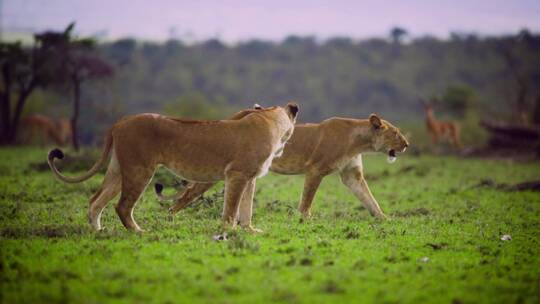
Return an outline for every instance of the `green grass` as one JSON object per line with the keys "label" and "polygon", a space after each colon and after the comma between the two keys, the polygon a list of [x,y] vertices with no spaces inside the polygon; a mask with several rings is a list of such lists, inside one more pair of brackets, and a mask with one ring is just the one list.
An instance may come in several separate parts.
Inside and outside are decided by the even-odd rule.
{"label": "green grass", "polygon": [[[365,156],[366,173],[372,191],[391,220],[384,223],[374,220],[333,174],[325,179],[315,199],[312,220],[302,221],[295,210],[302,189],[303,177],[271,174],[259,180],[253,221],[255,226],[264,230],[264,234],[254,236],[238,230],[227,242],[214,242],[211,236],[217,232],[222,205],[221,185],[213,189],[206,200],[170,218],[148,188],[135,210],[135,217],[146,233],[140,235],[125,231],[113,209],[114,200],[105,210],[102,222],[106,230],[96,234],[87,223],[87,201],[104,176],[100,174],[84,184],[66,185],[54,180],[51,173],[28,164],[44,160],[46,153],[35,149],[12,148],[0,150],[0,300],[4,303],[66,302],[85,303],[119,302],[222,303],[287,302],[291,303],[358,302],[440,303],[517,302],[540,303],[540,194],[536,192],[507,192],[487,187],[475,187],[484,178],[500,183],[513,183],[540,178],[540,163],[516,163],[509,161],[429,157],[402,157],[393,165],[386,164],[383,157]],[[500,241],[502,234],[511,234],[512,241]]]}

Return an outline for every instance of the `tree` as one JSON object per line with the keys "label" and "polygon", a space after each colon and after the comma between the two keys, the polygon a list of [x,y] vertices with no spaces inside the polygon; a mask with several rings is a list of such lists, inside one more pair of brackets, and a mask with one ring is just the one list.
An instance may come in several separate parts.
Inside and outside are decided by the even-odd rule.
{"label": "tree", "polygon": [[505,43],[500,43],[498,47],[501,54],[508,69],[510,74],[514,80],[516,86],[517,92],[515,99],[512,104],[514,111],[517,115],[518,119],[522,124],[528,124],[527,105],[527,96],[529,91],[529,87],[528,78],[523,71],[522,66],[520,59],[512,50],[512,46]]}
{"label": "tree", "polygon": [[13,83],[15,78],[19,78],[14,74],[17,74],[25,64],[27,60],[26,55],[20,44],[21,43],[2,43],[0,46],[0,63],[2,75],[2,86],[0,90],[1,105],[0,109],[1,119],[1,143],[4,144],[9,143],[12,141],[11,137],[13,125],[11,104],[12,106]]}
{"label": "tree", "polygon": [[535,101],[535,104],[533,112],[533,123],[536,125],[540,125],[540,95],[538,95]]}
{"label": "tree", "polygon": [[[119,66],[123,66],[132,63],[133,55],[136,49],[137,45],[136,39],[128,38],[124,38],[126,39],[121,39],[114,42],[110,44],[107,44],[105,48],[105,52],[109,58],[111,58],[114,63]],[[167,42],[168,48],[173,48],[173,44],[171,40],[170,42]]]}
{"label": "tree", "polygon": [[72,132],[73,146],[78,151],[79,147],[77,125],[80,109],[81,84],[88,80],[102,78],[111,76],[113,73],[112,67],[95,55],[87,54],[77,54],[79,55],[74,55],[70,63],[70,78],[73,90],[73,112],[71,121],[72,127]]}
{"label": "tree", "polygon": [[75,23],[71,23],[62,33],[52,32],[46,32],[42,34],[36,35],[36,40],[40,41],[43,48],[47,49],[52,49],[51,64],[48,65],[54,68],[57,72],[56,82],[61,83],[69,83],[73,90],[73,110],[71,119],[73,147],[77,150],[79,149],[78,133],[77,126],[80,110],[81,84],[88,80],[108,77],[113,74],[113,67],[95,54],[95,42],[91,39],[77,39],[72,36],[72,31]]}
{"label": "tree", "polygon": [[2,86],[0,89],[0,116],[2,120],[0,128],[0,144],[14,144],[17,134],[20,120],[26,101],[32,92],[39,86],[45,86],[50,82],[50,78],[46,68],[47,61],[45,57],[46,50],[35,42],[31,49],[27,49],[23,48],[20,42],[10,43],[0,43],[0,66],[2,78]]}
{"label": "tree", "polygon": [[390,32],[390,36],[394,44],[400,44],[402,41],[403,37],[404,37],[409,33],[404,28],[398,27],[393,27]]}

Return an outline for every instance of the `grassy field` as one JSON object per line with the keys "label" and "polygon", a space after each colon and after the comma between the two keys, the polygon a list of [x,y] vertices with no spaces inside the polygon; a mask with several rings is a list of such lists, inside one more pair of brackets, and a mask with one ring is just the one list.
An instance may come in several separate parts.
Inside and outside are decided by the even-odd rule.
{"label": "grassy field", "polygon": [[[100,174],[84,184],[66,185],[56,181],[43,165],[46,151],[13,148],[0,150],[0,299],[2,303],[73,302],[77,303],[134,302],[190,303],[195,302],[230,303],[278,302],[297,303],[341,302],[418,303],[540,302],[540,192],[508,192],[489,186],[493,183],[513,183],[540,178],[540,163],[518,163],[502,160],[463,159],[451,157],[403,156],[393,165],[386,164],[383,157],[367,156],[365,160],[367,179],[375,196],[392,220],[384,222],[375,221],[334,175],[326,177],[315,199],[312,219],[303,222],[295,211],[301,193],[303,178],[271,174],[259,180],[254,213],[254,225],[264,230],[265,234],[251,235],[237,230],[226,243],[213,241],[212,237],[217,231],[222,204],[221,185],[192,207],[171,218],[149,188],[135,210],[135,217],[146,233],[136,234],[125,231],[113,209],[114,201],[105,210],[102,222],[106,230],[96,234],[87,223],[87,201],[104,176]],[[511,241],[500,240],[504,234],[511,235]],[[167,179],[161,172],[157,178]]]}

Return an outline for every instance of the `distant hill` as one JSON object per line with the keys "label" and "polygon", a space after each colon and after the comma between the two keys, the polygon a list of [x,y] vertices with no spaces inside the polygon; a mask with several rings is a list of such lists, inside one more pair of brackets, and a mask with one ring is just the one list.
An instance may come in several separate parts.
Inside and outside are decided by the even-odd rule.
{"label": "distant hill", "polygon": [[161,44],[139,42],[129,39],[102,44],[100,48],[106,58],[118,66],[116,78],[109,84],[113,93],[102,98],[113,98],[122,105],[126,112],[160,111],[167,105],[194,94],[201,96],[208,104],[235,110],[257,102],[266,105],[278,104],[294,98],[302,105],[300,118],[304,121],[315,121],[335,115],[362,117],[376,111],[390,118],[400,120],[417,117],[421,112],[417,98],[440,95],[450,86],[466,86],[474,92],[477,104],[496,112],[504,113],[517,93],[515,83],[501,50],[509,50],[515,58],[517,69],[527,78],[529,103],[540,94],[540,36],[528,33],[525,37],[515,36],[479,38],[471,35],[454,37],[445,41],[429,37],[415,39],[406,44],[383,39],[373,39],[355,42],[347,38],[334,38],[318,44],[314,38],[292,36],[279,43],[254,40],[230,47],[217,40],[211,40],[188,46],[174,39]]}

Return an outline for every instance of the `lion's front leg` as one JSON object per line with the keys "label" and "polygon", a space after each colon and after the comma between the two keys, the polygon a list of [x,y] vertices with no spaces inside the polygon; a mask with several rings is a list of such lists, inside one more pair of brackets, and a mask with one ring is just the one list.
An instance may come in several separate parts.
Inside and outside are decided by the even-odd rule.
{"label": "lion's front leg", "polygon": [[252,214],[253,202],[256,184],[256,180],[254,177],[248,184],[241,199],[239,208],[238,219],[240,223],[241,227],[252,233],[258,233],[262,232],[262,230],[255,228],[251,225]]}
{"label": "lion's front leg", "polygon": [[238,212],[239,205],[243,195],[251,179],[246,177],[239,172],[234,173],[227,173],[225,180],[225,198],[222,219],[222,224],[224,229],[230,228],[234,228],[236,225],[236,216]]}
{"label": "lion's front leg", "polygon": [[387,216],[383,212],[380,207],[377,201],[372,194],[365,179],[364,178],[361,166],[355,166],[346,168],[340,172],[341,182],[350,189],[361,202],[364,206],[370,213],[372,215],[380,219],[387,219]]}

